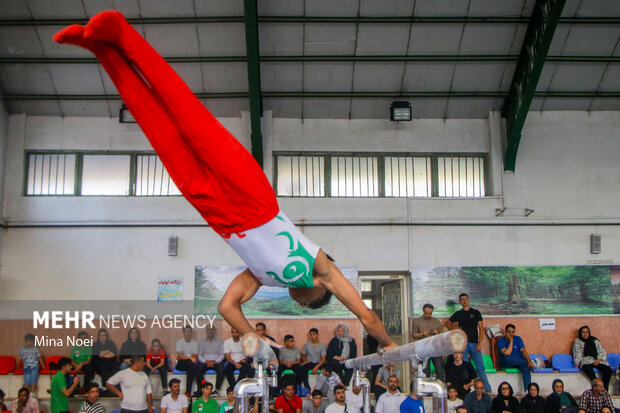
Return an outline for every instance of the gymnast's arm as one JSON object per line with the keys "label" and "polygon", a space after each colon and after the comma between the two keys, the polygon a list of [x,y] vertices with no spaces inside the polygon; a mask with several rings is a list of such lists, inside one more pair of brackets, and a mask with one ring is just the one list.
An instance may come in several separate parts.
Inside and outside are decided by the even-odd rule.
{"label": "gymnast's arm", "polygon": [[380,345],[385,349],[391,349],[398,346],[391,339],[387,333],[383,324],[376,314],[365,305],[356,289],[353,286],[344,276],[333,262],[330,261],[322,250],[319,250],[314,267],[314,274],[320,285],[331,292],[344,305],[352,312],[356,315],[363,325],[367,332],[378,340]]}
{"label": "gymnast's arm", "polygon": [[246,269],[233,280],[222,298],[218,306],[218,311],[230,326],[238,331],[242,335],[255,331],[246,318],[241,309],[241,305],[253,297],[261,285],[260,281],[255,277],[249,269]]}

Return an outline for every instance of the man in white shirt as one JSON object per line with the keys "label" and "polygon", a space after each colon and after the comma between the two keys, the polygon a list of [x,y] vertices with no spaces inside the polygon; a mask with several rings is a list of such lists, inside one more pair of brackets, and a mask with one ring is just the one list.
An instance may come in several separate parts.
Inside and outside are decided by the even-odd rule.
{"label": "man in white shirt", "polygon": [[[152,398],[152,391],[150,381],[147,375],[143,371],[146,363],[144,355],[133,355],[131,358],[131,367],[118,372],[108,379],[106,385],[109,390],[121,399],[121,413],[154,413]],[[118,389],[117,385],[121,386],[122,392]]]}
{"label": "man in white shirt", "polygon": [[350,386],[346,391],[345,396],[347,407],[347,413],[360,413],[363,407],[363,391],[362,393],[363,386]]}
{"label": "man in white shirt", "polygon": [[186,372],[187,376],[186,385],[186,394],[191,394],[192,385],[195,379],[197,386],[197,390],[195,394],[195,398],[201,395],[202,369],[198,361],[198,343],[192,339],[192,328],[190,325],[186,325],[183,329],[183,338],[177,341],[175,350],[177,357],[177,362],[175,368],[177,370]]}
{"label": "man in white shirt", "polygon": [[[248,377],[253,377],[254,373],[254,370],[243,352],[239,331],[231,327],[231,337],[225,341],[223,346],[224,352],[224,356],[227,362],[225,369],[225,374],[227,378],[229,385],[234,387],[238,380]],[[235,379],[234,374],[235,369],[239,370],[239,375],[236,381]]]}
{"label": "man in white shirt", "polygon": [[335,401],[327,406],[324,413],[339,413],[350,412],[346,403],[346,393],[344,385],[339,384],[334,387],[334,393]]}
{"label": "man in white shirt", "polygon": [[206,338],[199,343],[198,352],[198,359],[200,363],[201,371],[201,377],[208,370],[215,370],[216,374],[216,380],[215,387],[210,396],[215,396],[222,385],[224,374],[224,357],[223,342],[216,335],[216,328],[210,325],[206,327]]}
{"label": "man in white shirt", "polygon": [[388,380],[388,391],[381,395],[378,401],[376,406],[375,413],[386,413],[399,412],[401,403],[407,398],[398,391],[399,380],[397,376],[390,376]]}
{"label": "man in white shirt", "polygon": [[169,381],[169,385],[170,393],[165,396],[161,399],[161,403],[160,408],[161,413],[187,413],[188,407],[188,398],[184,395],[180,393],[180,381],[181,380],[174,378]]}

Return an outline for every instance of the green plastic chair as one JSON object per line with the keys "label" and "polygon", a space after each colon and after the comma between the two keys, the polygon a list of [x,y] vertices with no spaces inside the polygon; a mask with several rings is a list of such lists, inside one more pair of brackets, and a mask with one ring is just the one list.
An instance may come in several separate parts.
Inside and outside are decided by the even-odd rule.
{"label": "green plastic chair", "polygon": [[520,370],[517,368],[512,367],[508,368],[502,368],[501,370],[506,373],[510,373],[512,374],[516,373],[520,373]]}
{"label": "green plastic chair", "polygon": [[282,376],[291,374],[295,374],[291,369],[287,369],[282,372]]}
{"label": "green plastic chair", "polygon": [[[482,357],[486,373],[497,373],[497,369],[494,368],[492,360],[490,355],[482,354]],[[475,363],[471,363],[475,371],[476,370],[477,372],[477,369]],[[518,368],[517,370],[516,368],[517,372],[519,372]]]}

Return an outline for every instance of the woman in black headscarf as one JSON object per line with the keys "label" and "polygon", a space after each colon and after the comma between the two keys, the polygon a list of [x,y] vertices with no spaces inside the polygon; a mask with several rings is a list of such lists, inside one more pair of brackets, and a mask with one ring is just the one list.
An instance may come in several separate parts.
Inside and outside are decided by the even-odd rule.
{"label": "woman in black headscarf", "polygon": [[539,387],[537,383],[532,382],[528,387],[527,394],[521,399],[520,404],[520,409],[521,413],[546,413],[546,402],[544,398],[539,394]]}
{"label": "woman in black headscarf", "polygon": [[605,351],[602,345],[598,339],[590,334],[590,330],[588,326],[582,326],[579,330],[578,337],[574,340],[572,352],[575,366],[581,368],[582,370],[591,381],[597,378],[594,372],[594,368],[598,369],[602,374],[602,380],[606,391],[609,391],[609,384],[611,376],[611,369],[607,360]]}
{"label": "woman in black headscarf", "polygon": [[578,410],[578,406],[574,398],[569,392],[565,392],[563,381],[559,379],[555,379],[552,384],[553,392],[547,397],[546,404],[547,413],[576,413]]}
{"label": "woman in black headscarf", "polygon": [[513,390],[511,386],[508,382],[504,381],[499,385],[498,390],[498,395],[493,399],[491,407],[491,411],[495,413],[519,413],[519,402],[517,398],[513,396]]}
{"label": "woman in black headscarf", "polygon": [[127,340],[122,344],[120,352],[120,359],[122,362],[119,369],[123,370],[130,367],[131,363],[131,357],[134,355],[138,355],[146,357],[147,350],[146,349],[146,344],[140,338],[140,333],[138,329],[134,327],[129,329],[127,336]]}

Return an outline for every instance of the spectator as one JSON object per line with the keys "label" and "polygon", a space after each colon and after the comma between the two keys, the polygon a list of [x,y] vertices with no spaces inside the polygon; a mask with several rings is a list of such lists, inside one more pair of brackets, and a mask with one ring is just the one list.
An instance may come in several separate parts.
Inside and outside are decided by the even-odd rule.
{"label": "spectator", "polygon": [[446,385],[451,385],[456,388],[459,398],[464,399],[465,397],[472,387],[477,376],[475,371],[470,363],[463,361],[463,352],[458,352],[453,355],[453,360],[448,362],[445,367],[445,377]]}
{"label": "spectator", "polygon": [[493,399],[491,407],[494,413],[519,413],[519,402],[517,398],[513,396],[513,390],[511,386],[508,382],[504,381],[498,387],[498,392],[497,396]]}
{"label": "spectator", "polygon": [[177,341],[175,348],[177,356],[177,360],[175,368],[180,371],[184,371],[187,375],[186,386],[186,395],[190,395],[193,383],[195,380],[197,384],[197,389],[193,396],[198,397],[201,395],[200,387],[202,382],[202,369],[198,361],[198,343],[194,340],[192,338],[193,331],[191,325],[186,325],[183,329],[183,338]]}
{"label": "spectator", "polygon": [[216,380],[215,387],[211,394],[215,397],[222,384],[224,376],[224,352],[222,340],[216,336],[217,330],[212,325],[206,326],[206,337],[199,343],[198,350],[198,358],[201,368],[201,378],[206,371],[211,369],[216,372]]}
{"label": "spectator", "polygon": [[58,370],[51,382],[51,413],[69,412],[69,405],[68,398],[79,384],[79,377],[73,377],[73,382],[69,388],[67,388],[67,379],[66,377],[70,372],[73,366],[70,358],[62,357],[57,364]]}
{"label": "spectator", "polygon": [[168,384],[171,391],[161,399],[160,409],[161,413],[187,413],[188,406],[189,402],[187,397],[183,394],[180,394],[180,379],[172,378]]}
{"label": "spectator", "polygon": [[334,389],[334,401],[330,404],[329,404],[325,410],[325,413],[343,413],[347,411],[346,398],[346,394],[345,387],[339,383]]}
{"label": "spectator", "polygon": [[279,361],[280,361],[277,374],[279,382],[281,383],[281,376],[283,371],[289,369],[295,373],[295,384],[301,383],[301,378],[302,374],[301,369],[301,355],[299,350],[295,346],[295,338],[291,335],[286,335],[284,338],[284,346],[280,350]]}
{"label": "spectator", "polygon": [[465,405],[461,405],[456,408],[456,413],[467,413],[469,412],[467,407]]}
{"label": "spectator", "polygon": [[[70,355],[75,373],[85,372],[84,381],[85,386],[92,382],[94,375],[94,369],[92,361],[92,351],[91,346],[83,345],[81,346],[74,346],[71,350]],[[89,334],[85,331],[80,331],[77,335],[78,340],[81,340],[81,343],[85,343]],[[97,401],[99,396],[97,387]]]}
{"label": "spectator", "polygon": [[148,351],[146,357],[146,366],[150,373],[150,374],[159,373],[164,396],[170,393],[168,390],[168,360],[164,349],[159,339],[156,338],[151,341],[151,347]]}
{"label": "spectator", "polygon": [[11,409],[12,413],[39,413],[39,406],[37,400],[31,396],[30,391],[25,387],[18,390],[18,397],[12,402]]}
{"label": "spectator", "polygon": [[7,411],[9,410],[5,404],[4,403],[4,399],[6,395],[5,393],[1,388],[0,390],[0,411]]}
{"label": "spectator", "polygon": [[375,399],[378,400],[381,395],[387,391],[388,387],[388,380],[390,376],[396,376],[400,378],[400,371],[394,367],[394,363],[387,363],[382,366],[378,371],[374,383],[374,389]]}
{"label": "spectator", "polygon": [[425,413],[424,403],[422,399],[417,397],[414,392],[414,385],[413,380],[410,384],[410,393],[408,397],[400,404],[400,413]]}
{"label": "spectator", "polygon": [[464,400],[464,404],[467,409],[469,413],[489,413],[491,410],[492,401],[489,395],[485,391],[485,386],[484,382],[480,379],[475,379],[474,384],[474,391],[470,392],[466,395]]}
{"label": "spectator", "polygon": [[120,352],[120,361],[121,359],[120,369],[123,370],[130,367],[131,363],[131,357],[135,355],[140,355],[146,357],[147,352],[146,348],[146,344],[140,339],[140,334],[138,329],[134,327],[129,329],[127,336],[127,340],[122,344]]}
{"label": "spectator", "polygon": [[613,413],[614,411],[615,410],[608,406],[603,406],[600,411],[600,413]]}
{"label": "spectator", "polygon": [[218,413],[225,413],[233,410],[234,406],[234,388],[231,386],[229,386],[226,391],[227,400],[225,402],[220,405]]}
{"label": "spectator", "polygon": [[326,409],[326,403],[323,403],[323,395],[320,390],[316,389],[312,393],[311,403],[304,403],[302,410],[302,413],[324,413]]}
{"label": "spectator", "polygon": [[89,382],[88,383],[85,388],[86,392],[85,393],[86,399],[80,406],[79,413],[105,413],[105,409],[101,402],[99,402],[99,388],[97,383]]}
{"label": "spectator", "polygon": [[520,411],[523,413],[546,413],[546,402],[544,398],[539,394],[539,387],[537,383],[530,383],[527,390],[527,394],[521,399],[520,404]]}
{"label": "spectator", "polygon": [[[258,335],[262,338],[266,340],[270,340],[271,342],[276,343],[276,341],[274,338],[267,334],[267,328],[265,323],[263,322],[259,322],[255,324],[255,328]],[[273,350],[277,360],[278,357],[279,359],[279,348],[275,346],[271,346],[272,350]]]}
{"label": "spectator", "polygon": [[345,368],[344,363],[346,360],[357,357],[357,348],[355,340],[349,336],[349,329],[347,325],[341,322],[336,329],[336,336],[330,342],[327,349],[327,359],[332,371],[335,371],[339,376],[344,385],[348,385],[353,373],[353,369]]}
{"label": "spectator", "polygon": [[[144,370],[146,364],[144,355],[132,355],[130,368],[117,372],[105,383],[110,391],[121,399],[121,413],[153,413],[152,391],[150,381]],[[121,386],[122,391],[117,388],[117,384]]]}
{"label": "spectator", "polygon": [[25,334],[24,345],[19,350],[19,356],[23,364],[24,387],[28,389],[32,393],[36,392],[39,374],[39,366],[44,367],[43,359],[38,349],[34,346],[35,338],[32,333]]}
{"label": "spectator", "polygon": [[555,379],[552,384],[553,392],[546,398],[546,409],[548,413],[576,413],[578,409],[576,401],[570,393],[564,391],[564,386],[563,381],[559,379]]}
{"label": "spectator", "polygon": [[347,413],[360,413],[363,406],[363,394],[362,392],[363,386],[350,386],[345,393],[345,397],[347,408]]}
{"label": "spectator", "polygon": [[[94,365],[94,370],[96,370],[100,376],[103,384],[120,369],[116,358],[117,354],[117,348],[113,341],[109,340],[109,335],[106,329],[103,328],[98,331],[97,340],[93,345],[92,350],[92,354]],[[107,392],[105,389],[103,392]]]}
{"label": "spectator", "polygon": [[594,379],[591,383],[591,388],[585,391],[580,398],[579,407],[587,410],[587,413],[599,413],[602,407],[606,406],[614,408],[613,403],[609,394],[604,387],[603,381],[599,379]]}
{"label": "spectator", "polygon": [[387,392],[383,393],[378,400],[376,406],[375,413],[387,413],[398,412],[401,404],[406,398],[404,395],[402,395],[398,389],[399,381],[398,377],[394,376],[390,376],[388,380],[388,388]]}
{"label": "spectator", "polygon": [[295,386],[293,383],[289,383],[283,386],[283,394],[278,397],[275,401],[275,408],[278,413],[301,413],[303,405],[301,398],[295,394]]}
{"label": "spectator", "polygon": [[[431,316],[434,310],[434,306],[431,304],[425,304],[423,307],[423,316],[413,319],[412,328],[412,338],[415,340],[419,340],[434,335],[439,334],[443,329],[440,321],[436,318]],[[430,377],[430,363],[432,362],[435,368],[436,377],[440,380],[444,380],[443,357],[432,357],[427,363],[424,372],[427,377]]]}
{"label": "spectator", "polygon": [[[242,348],[239,331],[231,327],[231,337],[224,342],[223,349],[226,361],[225,372],[229,385],[235,387],[236,382],[246,377],[253,377],[254,371],[249,360],[246,358]],[[234,374],[235,369],[239,369],[239,375],[236,381],[235,379]]]}
{"label": "spectator", "polygon": [[575,366],[581,369],[591,381],[597,378],[593,370],[596,368],[601,372],[605,390],[609,391],[609,384],[611,377],[611,369],[607,360],[605,351],[602,345],[598,339],[590,334],[590,330],[588,326],[582,326],[579,330],[578,337],[574,341],[572,350]]}
{"label": "spectator", "polygon": [[463,405],[463,400],[459,396],[457,389],[452,385],[448,386],[446,406],[446,413],[456,413],[457,407]]}
{"label": "spectator", "polygon": [[310,340],[304,344],[301,351],[302,365],[301,373],[302,373],[301,379],[304,386],[309,389],[310,387],[308,379],[308,374],[311,369],[313,375],[318,373],[326,360],[327,350],[325,345],[318,340],[319,331],[315,328],[311,328],[309,331],[309,336]]}
{"label": "spectator", "polygon": [[321,375],[317,379],[315,386],[315,390],[320,390],[325,398],[326,396],[331,404],[335,400],[333,391],[336,385],[343,385],[339,377],[336,373],[332,371],[328,364],[324,364],[321,370]]}
{"label": "spectator", "polygon": [[500,350],[500,361],[502,368],[507,367],[515,367],[521,370],[524,389],[527,389],[531,381],[531,373],[530,368],[533,368],[533,364],[525,348],[523,340],[520,336],[515,335],[516,327],[512,324],[507,324],[505,328],[505,333],[504,337],[499,338],[497,342],[498,349]]}
{"label": "spectator", "polygon": [[464,361],[469,361],[470,356],[477,368],[478,376],[484,383],[485,391],[490,392],[491,388],[487,378],[481,352],[481,342],[484,336],[484,330],[483,319],[479,311],[470,307],[470,300],[467,294],[463,293],[459,295],[459,299],[462,309],[454,313],[449,319],[449,325],[451,329],[461,328],[467,334],[468,342],[464,352]]}
{"label": "spectator", "polygon": [[196,399],[192,406],[191,413],[218,413],[218,409],[219,409],[217,401],[211,398],[210,398],[213,388],[213,384],[204,380],[201,382],[202,396]]}

